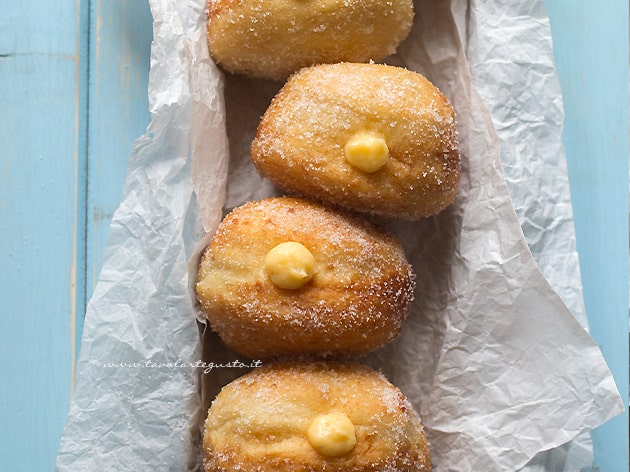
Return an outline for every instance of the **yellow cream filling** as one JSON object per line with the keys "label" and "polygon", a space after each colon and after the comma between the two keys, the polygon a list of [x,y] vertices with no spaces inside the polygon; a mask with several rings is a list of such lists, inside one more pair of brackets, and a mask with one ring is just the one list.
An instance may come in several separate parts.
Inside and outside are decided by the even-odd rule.
{"label": "yellow cream filling", "polygon": [[355,428],[352,422],[346,415],[337,413],[316,416],[308,427],[307,434],[307,438],[312,447],[319,453],[325,456],[337,457],[342,456],[350,452],[356,444]]}
{"label": "yellow cream filling", "polygon": [[373,131],[360,131],[351,137],[347,142],[344,148],[345,158],[352,166],[366,173],[372,173],[377,171],[383,167],[389,161],[389,150],[384,138],[380,133]]}
{"label": "yellow cream filling", "polygon": [[264,264],[265,270],[272,282],[280,288],[289,289],[299,289],[311,280],[315,272],[315,260],[311,252],[303,245],[297,242],[284,242],[277,245],[268,252],[265,258]]}

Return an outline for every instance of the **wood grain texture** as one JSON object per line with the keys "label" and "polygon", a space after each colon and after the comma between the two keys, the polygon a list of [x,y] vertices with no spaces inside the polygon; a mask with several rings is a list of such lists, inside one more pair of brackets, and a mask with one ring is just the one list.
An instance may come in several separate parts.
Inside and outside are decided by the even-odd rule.
{"label": "wood grain texture", "polygon": [[152,19],[148,2],[132,0],[92,0],[90,20],[88,148],[87,233],[85,290],[86,298],[90,297],[98,277],[106,245],[110,221],[121,197],[124,179],[133,141],[144,133],[150,121],[147,89],[152,31]]}
{"label": "wood grain texture", "polygon": [[[612,371],[624,402],[628,405],[628,151],[628,2],[624,0],[546,0],[554,41],[554,50],[563,93],[565,110],[565,126],[563,138],[567,156],[578,248],[586,308],[592,336],[599,345]],[[625,412],[594,431],[595,470],[603,472],[628,471],[628,408]]]}
{"label": "wood grain texture", "polygon": [[75,361],[80,343],[83,314],[102,260],[111,214],[119,201],[132,141],[143,133],[149,121],[147,93],[152,20],[147,2],[131,1],[83,0],[75,2],[51,2],[32,0],[24,2],[4,2],[0,8],[0,158],[2,169],[0,189],[0,227],[3,231],[0,278],[1,332],[5,335],[0,347],[4,388],[0,392],[0,404],[6,424],[0,430],[0,470],[23,471],[52,470],[69,405]]}
{"label": "wood grain texture", "polygon": [[84,157],[79,148],[80,136],[83,130],[79,119],[84,103],[81,86],[81,56],[82,34],[79,2],[50,2],[30,0],[22,2],[2,2],[0,10],[0,160],[2,168],[0,190],[0,225],[3,235],[0,256],[0,297],[2,309],[0,328],[3,338],[0,348],[3,387],[0,392],[3,426],[0,430],[0,469],[15,471],[52,470],[68,409],[75,355],[76,318],[83,315],[77,312],[77,272],[81,266],[82,224],[75,210],[85,189],[81,177]]}

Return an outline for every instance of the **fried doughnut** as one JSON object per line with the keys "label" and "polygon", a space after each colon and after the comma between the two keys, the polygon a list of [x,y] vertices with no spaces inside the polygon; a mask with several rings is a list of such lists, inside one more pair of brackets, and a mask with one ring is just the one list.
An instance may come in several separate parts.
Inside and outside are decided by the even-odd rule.
{"label": "fried doughnut", "polygon": [[401,392],[381,375],[366,367],[355,364],[326,363],[294,364],[270,364],[246,374],[224,387],[210,407],[206,421],[203,442],[205,472],[237,470],[285,472],[327,471],[334,472],[389,471],[431,471],[429,451],[420,420],[411,405]]}
{"label": "fried doughnut", "polygon": [[420,74],[401,68],[379,64],[354,64],[344,63],[307,68],[292,76],[274,99],[262,119],[251,147],[251,156],[258,170],[279,187],[289,192],[317,199],[349,209],[390,218],[415,219],[440,212],[453,202],[458,192],[460,156],[453,108],[439,90]]}
{"label": "fried doughnut", "polygon": [[209,48],[212,56],[226,71],[262,78],[282,80],[303,67],[322,63],[379,61],[392,54],[409,32],[413,21],[413,0],[398,0],[391,2],[376,0],[209,0],[208,28]]}
{"label": "fried doughnut", "polygon": [[302,355],[321,356],[356,355],[366,353],[387,343],[398,334],[413,296],[414,276],[400,245],[392,236],[363,220],[334,211],[319,204],[298,198],[278,197],[248,203],[234,210],[225,217],[201,259],[196,287],[197,296],[211,326],[231,349],[254,358]]}

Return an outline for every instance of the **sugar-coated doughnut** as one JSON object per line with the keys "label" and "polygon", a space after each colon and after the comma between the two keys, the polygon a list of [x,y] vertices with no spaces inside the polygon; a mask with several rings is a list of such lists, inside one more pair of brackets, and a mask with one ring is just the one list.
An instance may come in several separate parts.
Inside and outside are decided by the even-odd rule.
{"label": "sugar-coated doughnut", "polygon": [[396,48],[409,33],[413,20],[413,0],[397,0],[388,2],[375,0],[209,0],[208,26],[209,46],[212,57],[226,70],[255,77],[282,80],[303,67],[322,63],[379,61],[394,53]]}
{"label": "sugar-coated doughnut", "polygon": [[211,326],[231,349],[254,358],[303,355],[320,356],[356,355],[366,353],[387,343],[398,334],[413,296],[414,276],[400,245],[391,235],[359,218],[334,211],[317,203],[299,198],[279,197],[250,202],[235,209],[225,217],[202,256],[196,287],[197,296]]}
{"label": "sugar-coated doughnut", "polygon": [[282,189],[353,210],[390,218],[415,219],[440,212],[453,202],[458,192],[460,161],[454,111],[447,99],[422,75],[402,68],[378,64],[357,64],[343,63],[306,68],[292,76],[276,96],[262,118],[251,148],[251,156],[259,171]]}
{"label": "sugar-coated doughnut", "polygon": [[403,394],[380,374],[362,365],[331,363],[295,363],[266,365],[241,377],[224,387],[213,402],[206,420],[203,440],[205,472],[231,471],[290,472],[322,471],[337,472],[387,471],[414,472],[431,470],[429,450],[420,420]]}

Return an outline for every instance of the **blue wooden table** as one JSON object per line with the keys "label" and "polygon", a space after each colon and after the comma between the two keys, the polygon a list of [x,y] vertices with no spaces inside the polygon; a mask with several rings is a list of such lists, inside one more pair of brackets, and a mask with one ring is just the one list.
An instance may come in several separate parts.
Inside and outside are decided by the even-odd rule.
{"label": "blue wooden table", "polygon": [[[69,406],[85,308],[99,272],[111,216],[119,200],[132,141],[144,132],[149,122],[147,91],[152,18],[147,3],[137,0],[81,0],[74,2],[6,1],[0,7],[0,229],[3,235],[0,256],[0,361],[3,369],[0,393],[0,471],[51,471]],[[628,398],[628,3],[624,0],[546,0],[554,39],[554,48],[564,96],[566,116],[564,135],[586,307],[592,333],[608,361],[624,399]],[[602,472],[628,471],[628,411],[594,431],[595,465]]]}

